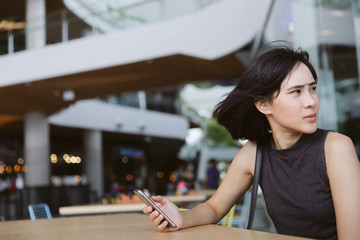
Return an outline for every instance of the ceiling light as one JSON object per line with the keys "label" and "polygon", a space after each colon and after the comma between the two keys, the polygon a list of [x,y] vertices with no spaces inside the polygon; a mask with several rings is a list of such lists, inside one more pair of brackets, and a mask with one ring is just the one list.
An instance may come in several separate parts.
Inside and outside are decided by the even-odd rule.
{"label": "ceiling light", "polygon": [[18,22],[3,20],[1,21],[0,22],[0,31],[14,30],[23,29],[25,28],[25,22]]}
{"label": "ceiling light", "polygon": [[65,90],[63,93],[63,100],[66,101],[73,101],[75,98],[75,92],[72,90]]}

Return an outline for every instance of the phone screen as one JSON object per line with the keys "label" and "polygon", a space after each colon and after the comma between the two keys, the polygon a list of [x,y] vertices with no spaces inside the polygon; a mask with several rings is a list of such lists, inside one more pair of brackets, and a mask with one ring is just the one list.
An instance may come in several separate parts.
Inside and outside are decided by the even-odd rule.
{"label": "phone screen", "polygon": [[177,226],[161,209],[157,206],[155,202],[140,190],[139,189],[135,189],[134,192],[145,204],[151,206],[155,209],[161,214],[164,216],[165,220],[167,220],[169,224],[172,228],[176,228]]}

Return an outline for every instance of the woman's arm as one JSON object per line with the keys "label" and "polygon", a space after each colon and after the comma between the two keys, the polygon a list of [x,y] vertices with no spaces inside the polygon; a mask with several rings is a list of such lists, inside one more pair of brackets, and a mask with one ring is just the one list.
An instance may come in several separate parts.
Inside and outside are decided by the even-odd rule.
{"label": "woman's arm", "polygon": [[327,171],[335,209],[338,237],[339,240],[345,240],[360,239],[360,163],[357,157],[354,146],[350,138],[338,133],[330,132],[327,137],[325,144],[325,148]]}
{"label": "woman's arm", "polygon": [[157,211],[155,211],[150,207],[144,207],[144,213],[149,214],[151,219],[156,227],[161,231],[171,231],[205,224],[216,223],[223,217],[236,202],[247,190],[251,185],[254,171],[256,148],[256,144],[248,141],[235,157],[231,164],[226,176],[217,190],[211,198],[207,201],[198,205],[191,210],[183,211],[178,211],[176,206],[168,200],[158,196],[153,198],[153,200],[159,202],[163,211],[177,224],[178,228],[176,229],[167,228],[167,222],[163,222],[163,216]]}

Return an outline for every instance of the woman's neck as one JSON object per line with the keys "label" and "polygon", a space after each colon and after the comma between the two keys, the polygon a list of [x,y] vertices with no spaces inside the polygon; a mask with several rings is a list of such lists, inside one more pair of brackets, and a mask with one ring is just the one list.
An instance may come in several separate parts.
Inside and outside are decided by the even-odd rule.
{"label": "woman's neck", "polygon": [[296,132],[298,133],[279,132],[273,131],[272,133],[275,147],[277,148],[275,149],[287,149],[294,145],[300,138],[303,134],[304,133]]}

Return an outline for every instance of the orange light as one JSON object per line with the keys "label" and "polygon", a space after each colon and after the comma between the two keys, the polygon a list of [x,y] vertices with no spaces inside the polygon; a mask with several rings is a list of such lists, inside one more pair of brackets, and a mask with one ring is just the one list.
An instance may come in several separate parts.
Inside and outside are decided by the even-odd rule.
{"label": "orange light", "polygon": [[117,181],[117,176],[114,174],[111,175],[111,180],[113,181]]}
{"label": "orange light", "polygon": [[15,163],[14,170],[15,172],[19,172],[21,169],[20,165],[16,164]]}
{"label": "orange light", "polygon": [[169,177],[169,179],[171,182],[175,182],[176,180],[176,173],[174,172],[173,171]]}
{"label": "orange light", "polygon": [[159,178],[163,178],[164,176],[164,172],[162,171],[158,171],[157,174],[158,179]]}
{"label": "orange light", "polygon": [[70,163],[70,156],[68,154],[64,154],[63,156],[63,160],[67,163]]}
{"label": "orange light", "polygon": [[6,166],[6,172],[9,174],[13,173],[12,172],[12,168],[10,166]]}
{"label": "orange light", "polygon": [[57,160],[57,155],[55,154],[51,154],[50,159],[53,164],[57,163],[58,159]]}
{"label": "orange light", "polygon": [[133,175],[131,174],[127,174],[126,177],[127,182],[128,181],[132,181],[133,179]]}
{"label": "orange light", "polygon": [[127,158],[129,157],[124,156],[122,159],[122,163],[127,164],[129,159]]}
{"label": "orange light", "polygon": [[81,182],[81,178],[82,179],[80,175],[76,175],[75,178],[77,182]]}

